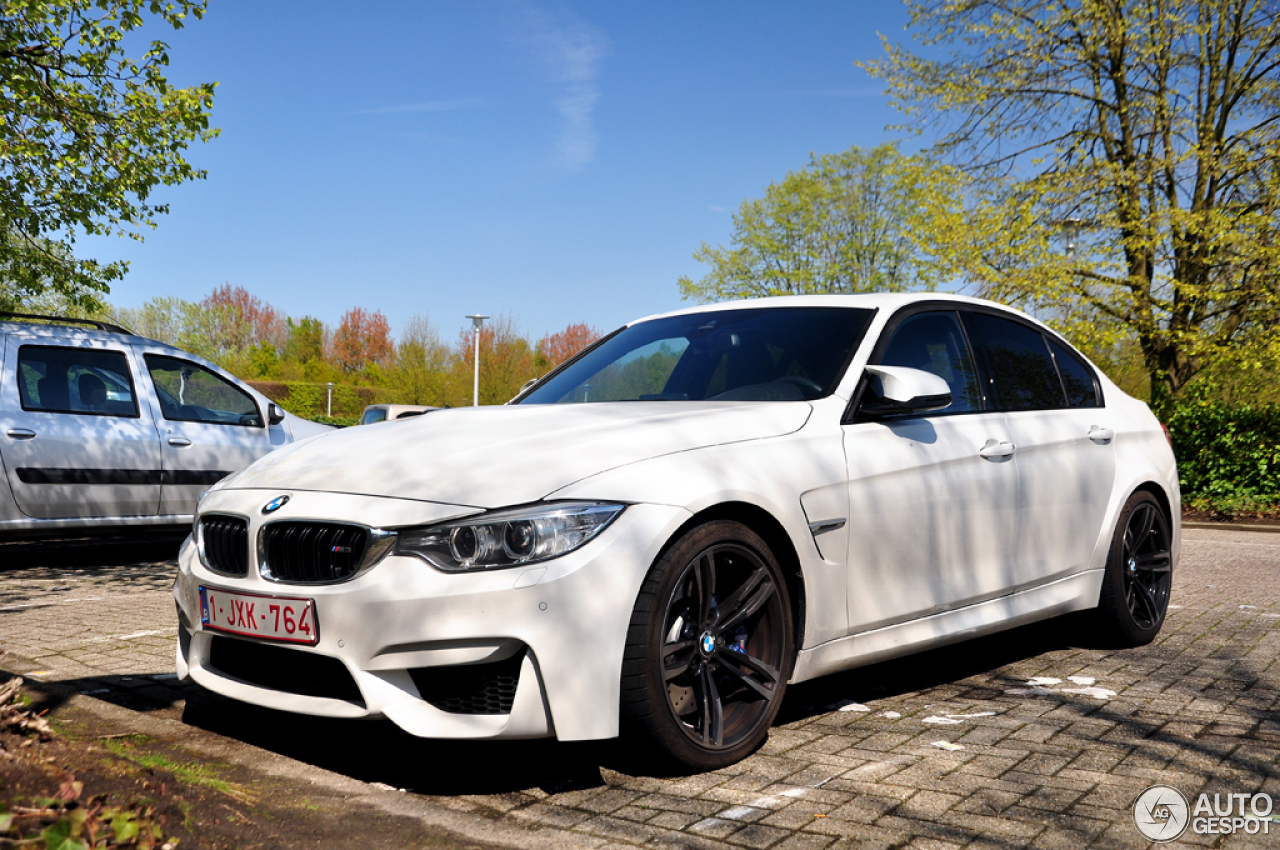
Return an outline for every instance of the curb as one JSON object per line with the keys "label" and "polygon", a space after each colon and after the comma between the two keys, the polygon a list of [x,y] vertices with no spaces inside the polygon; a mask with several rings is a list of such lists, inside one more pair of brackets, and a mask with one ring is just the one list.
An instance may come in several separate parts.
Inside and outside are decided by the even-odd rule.
{"label": "curb", "polygon": [[1237,531],[1263,533],[1275,533],[1280,534],[1280,525],[1215,522],[1193,521],[1185,521],[1180,525],[1184,529],[1216,530],[1227,531]]}

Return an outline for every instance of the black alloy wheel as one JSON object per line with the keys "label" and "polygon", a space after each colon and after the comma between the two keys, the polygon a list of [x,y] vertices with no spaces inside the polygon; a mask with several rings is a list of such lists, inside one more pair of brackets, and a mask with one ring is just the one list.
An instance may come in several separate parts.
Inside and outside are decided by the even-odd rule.
{"label": "black alloy wheel", "polygon": [[1136,646],[1149,643],[1159,631],[1166,616],[1172,584],[1171,530],[1162,505],[1149,493],[1140,490],[1131,497],[1122,511],[1109,555],[1098,612],[1104,630],[1123,645]]}
{"label": "black alloy wheel", "polygon": [[791,614],[786,585],[780,569],[764,541],[739,523],[720,521],[701,526],[685,536],[653,567],[637,602],[624,663],[623,714],[647,739],[655,741],[670,758],[685,766],[703,770],[725,766],[744,758],[762,743],[779,708],[794,660]]}

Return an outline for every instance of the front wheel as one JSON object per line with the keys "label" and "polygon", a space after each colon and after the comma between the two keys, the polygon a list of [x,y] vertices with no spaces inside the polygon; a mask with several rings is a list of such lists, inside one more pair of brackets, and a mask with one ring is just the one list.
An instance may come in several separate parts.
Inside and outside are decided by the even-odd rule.
{"label": "front wheel", "polygon": [[793,627],[787,588],[782,571],[766,543],[747,527],[732,521],[712,521],[687,532],[654,564],[641,590],[631,620],[624,659],[621,709],[626,732],[658,748],[669,760],[696,770],[716,769],[744,759],[762,743],[779,708],[794,661]]}
{"label": "front wheel", "polygon": [[1159,632],[1167,611],[1172,581],[1171,534],[1169,522],[1160,503],[1147,491],[1138,491],[1131,496],[1122,511],[1108,556],[1097,614],[1098,623],[1107,637],[1124,646],[1140,646],[1151,642]]}

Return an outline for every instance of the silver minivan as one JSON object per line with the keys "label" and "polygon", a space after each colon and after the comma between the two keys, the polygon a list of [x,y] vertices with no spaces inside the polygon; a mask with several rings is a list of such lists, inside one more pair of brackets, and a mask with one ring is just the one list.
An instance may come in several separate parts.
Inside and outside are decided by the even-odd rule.
{"label": "silver minivan", "polygon": [[0,536],[18,536],[69,529],[190,524],[199,496],[215,482],[286,443],[332,429],[289,414],[255,390],[203,358],[103,322],[0,313],[0,458],[4,465],[0,489]]}

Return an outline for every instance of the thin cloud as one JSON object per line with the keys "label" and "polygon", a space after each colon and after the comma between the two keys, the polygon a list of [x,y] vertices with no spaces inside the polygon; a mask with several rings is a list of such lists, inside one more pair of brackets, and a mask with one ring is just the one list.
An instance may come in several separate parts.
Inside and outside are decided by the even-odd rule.
{"label": "thin cloud", "polygon": [[555,14],[526,3],[515,5],[520,29],[514,39],[527,46],[537,61],[545,67],[559,89],[553,103],[562,120],[557,146],[557,157],[559,165],[572,170],[581,169],[593,160],[598,142],[591,115],[600,98],[598,82],[602,64],[609,47],[609,40],[600,30],[582,21],[567,10],[557,10]]}
{"label": "thin cloud", "polygon": [[474,108],[479,105],[479,101],[475,99],[462,99],[460,100],[435,101],[387,106],[356,111],[349,114],[358,115],[387,114],[438,112],[453,111]]}

